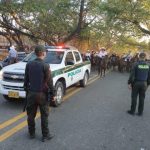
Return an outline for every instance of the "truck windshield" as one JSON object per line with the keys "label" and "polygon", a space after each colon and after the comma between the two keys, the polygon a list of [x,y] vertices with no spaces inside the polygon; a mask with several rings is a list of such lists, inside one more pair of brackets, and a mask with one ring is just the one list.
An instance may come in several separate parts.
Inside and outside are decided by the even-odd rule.
{"label": "truck windshield", "polygon": [[[46,63],[53,64],[60,64],[62,61],[64,53],[63,51],[48,51],[46,56],[44,60]],[[37,58],[34,52],[31,53],[26,57],[23,59],[23,62],[28,62],[33,60]]]}

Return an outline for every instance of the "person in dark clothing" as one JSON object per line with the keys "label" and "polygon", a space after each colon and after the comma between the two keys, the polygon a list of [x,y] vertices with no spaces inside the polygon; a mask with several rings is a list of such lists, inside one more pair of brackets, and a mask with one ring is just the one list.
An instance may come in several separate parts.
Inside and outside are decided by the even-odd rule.
{"label": "person in dark clothing", "polygon": [[144,105],[145,93],[149,84],[150,84],[150,68],[149,64],[145,61],[146,55],[145,53],[140,53],[139,57],[139,61],[134,65],[131,71],[131,73],[128,81],[128,85],[131,90],[132,88],[131,97],[131,109],[126,112],[130,114],[130,115],[134,115],[135,113],[137,101],[137,97],[139,94],[139,100],[138,111],[137,115],[141,116],[143,115]]}
{"label": "person in dark clothing", "polygon": [[[24,88],[27,94],[27,107],[26,105],[27,114],[28,118],[27,118],[29,134],[31,138],[35,138],[35,118],[37,111],[38,106],[40,109],[41,117],[41,121],[42,137],[42,141],[49,140],[53,137],[52,136],[49,132],[48,123],[49,109],[48,94],[50,94],[51,98],[54,99],[54,93],[53,82],[50,70],[49,64],[47,64],[43,61],[46,55],[46,50],[44,46],[38,45],[35,49],[35,53],[37,57],[36,59],[32,61],[27,63],[25,71],[25,73]],[[47,92],[51,91],[50,92],[50,93]]]}

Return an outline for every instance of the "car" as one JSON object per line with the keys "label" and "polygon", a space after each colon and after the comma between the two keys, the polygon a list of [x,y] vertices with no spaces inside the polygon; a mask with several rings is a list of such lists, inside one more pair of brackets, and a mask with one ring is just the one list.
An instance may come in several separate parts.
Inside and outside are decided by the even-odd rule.
{"label": "car", "polygon": [[[72,47],[63,47],[51,46],[47,46],[46,49],[47,49],[47,53],[46,57],[44,61],[49,64],[52,72],[53,80],[53,85],[55,88],[55,94],[56,98],[53,105],[57,106],[61,104],[63,100],[63,97],[67,88],[79,82],[82,87],[86,86],[90,75],[91,67],[90,61],[85,61],[83,62],[80,52],[76,49]],[[14,98],[24,98],[26,97],[26,93],[23,86],[24,80],[25,69],[27,62],[34,60],[36,57],[35,53],[31,52],[28,56],[24,58],[21,62],[4,67],[0,72],[0,93],[4,96],[6,100],[11,100]]]}
{"label": "car", "polygon": [[21,61],[28,55],[24,52],[17,52],[18,58],[17,56],[17,61]]}
{"label": "car", "polygon": [[[8,64],[9,59],[8,55],[5,59],[4,57],[4,60],[0,61],[0,70],[4,67],[10,64]],[[17,56],[18,54],[17,60],[18,62],[23,60],[26,56],[27,54],[24,52],[17,52]]]}

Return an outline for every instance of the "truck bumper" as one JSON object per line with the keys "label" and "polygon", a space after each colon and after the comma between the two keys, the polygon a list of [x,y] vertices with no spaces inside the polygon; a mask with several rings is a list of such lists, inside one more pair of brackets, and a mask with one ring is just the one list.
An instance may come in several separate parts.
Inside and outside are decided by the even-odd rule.
{"label": "truck bumper", "polygon": [[[6,82],[0,81],[0,94],[4,95],[8,95],[6,96],[10,97],[10,93],[12,93],[14,93],[14,97],[13,96],[13,94],[11,96],[11,98],[21,98],[25,98],[26,97],[26,93],[23,89],[23,84],[19,83],[11,83],[11,84]],[[16,96],[15,94],[17,94],[17,97]]]}

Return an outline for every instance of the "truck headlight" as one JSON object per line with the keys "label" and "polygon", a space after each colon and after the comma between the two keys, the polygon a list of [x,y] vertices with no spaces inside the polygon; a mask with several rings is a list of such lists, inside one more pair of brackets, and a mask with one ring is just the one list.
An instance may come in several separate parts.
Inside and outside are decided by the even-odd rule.
{"label": "truck headlight", "polygon": [[3,78],[3,71],[1,69],[0,74],[0,80],[4,79]]}

